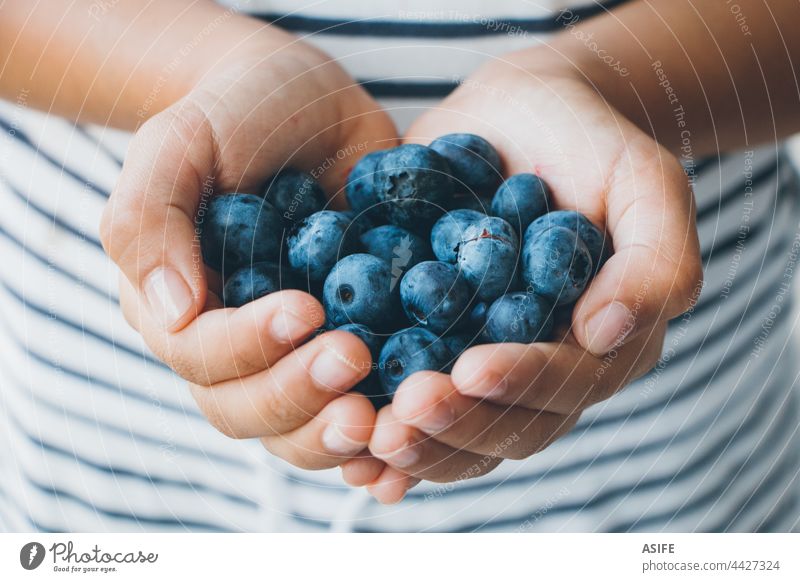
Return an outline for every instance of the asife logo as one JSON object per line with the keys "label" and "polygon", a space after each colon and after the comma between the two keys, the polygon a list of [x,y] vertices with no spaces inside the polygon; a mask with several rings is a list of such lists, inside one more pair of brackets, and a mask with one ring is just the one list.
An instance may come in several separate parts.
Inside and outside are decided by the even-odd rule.
{"label": "asife logo", "polygon": [[23,546],[20,552],[20,563],[23,568],[27,570],[33,570],[41,565],[45,557],[46,552],[44,546],[37,542],[29,542]]}

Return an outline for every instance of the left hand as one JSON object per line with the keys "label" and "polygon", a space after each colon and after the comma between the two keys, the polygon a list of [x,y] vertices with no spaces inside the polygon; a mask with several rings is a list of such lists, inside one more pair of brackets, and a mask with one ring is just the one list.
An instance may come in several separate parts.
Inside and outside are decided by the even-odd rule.
{"label": "left hand", "polygon": [[693,196],[682,168],[673,156],[613,108],[568,66],[527,67],[531,54],[495,61],[479,70],[439,106],[424,114],[410,129],[405,140],[426,143],[443,134],[464,131],[484,136],[503,156],[506,176],[528,171],[541,175],[552,188],[555,208],[575,208],[612,236],[614,252],[574,308],[570,329],[561,330],[560,341],[530,344],[497,344],[472,347],[459,358],[450,375],[423,371],[404,381],[391,404],[380,411],[369,445],[371,454],[344,464],[344,478],[353,485],[366,485],[380,502],[398,502],[417,479],[450,482],[487,474],[505,459],[523,459],[543,449],[570,430],[587,407],[610,397],[628,383],[650,370],[659,358],[668,320],[684,312],[700,290],[702,275]]}

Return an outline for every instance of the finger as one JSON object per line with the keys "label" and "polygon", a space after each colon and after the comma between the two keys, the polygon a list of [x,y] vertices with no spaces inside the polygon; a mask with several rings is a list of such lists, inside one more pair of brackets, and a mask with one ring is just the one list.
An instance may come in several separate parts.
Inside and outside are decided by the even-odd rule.
{"label": "finger", "polygon": [[286,433],[308,422],[330,402],[353,387],[369,373],[371,367],[369,350],[357,337],[345,332],[333,331],[322,335],[286,355],[269,369],[244,378],[224,381],[211,387],[191,385],[191,391],[200,408],[212,424],[224,434],[233,438],[262,437]]}
{"label": "finger", "polygon": [[205,115],[191,104],[181,102],[149,120],[141,126],[132,140],[121,173],[101,220],[101,237],[105,250],[121,270],[161,327],[173,331],[181,329],[201,311],[205,303],[207,283],[195,231],[195,214],[204,191],[208,192],[215,165],[213,132]]}
{"label": "finger", "polygon": [[387,406],[379,411],[369,446],[370,452],[388,465],[415,477],[435,482],[447,482],[480,476],[493,470],[503,459],[488,455],[480,455],[453,448],[432,438],[415,428],[400,422],[392,412],[392,406]]}
{"label": "finger", "polygon": [[525,344],[512,343],[477,346],[464,353],[454,365],[451,375],[454,386],[462,394],[476,398],[486,398],[493,402],[568,415],[572,415],[595,403],[607,399],[628,383],[644,374],[654,366],[660,356],[666,324],[662,323],[641,334],[638,341],[614,350],[603,358],[595,357],[573,342]]}
{"label": "finger", "polygon": [[368,492],[378,501],[383,504],[388,505],[399,503],[405,496],[408,491],[419,483],[420,479],[411,476],[390,466],[386,466],[375,481],[367,485]]}
{"label": "finger", "polygon": [[326,469],[337,466],[366,449],[372,430],[376,414],[374,408],[365,396],[351,393],[332,400],[314,417],[307,423],[292,431],[284,434],[262,438],[261,442],[267,450],[295,466],[310,470]]}
{"label": "finger", "polygon": [[353,487],[360,487],[365,486],[376,481],[379,477],[386,466],[384,462],[372,456],[368,451],[364,451],[355,457],[344,462],[341,466],[343,480],[349,485]]}
{"label": "finger", "polygon": [[143,336],[150,349],[163,361],[184,378],[195,384],[207,386],[235,378],[245,377],[268,368],[307,338],[324,322],[324,310],[318,301],[308,294],[294,290],[286,290],[268,295],[237,309],[219,309],[219,300],[213,293],[209,293],[209,309],[179,331],[170,332],[163,329],[144,306],[130,283],[125,280],[121,282],[121,305],[126,318]]}
{"label": "finger", "polygon": [[698,295],[702,284],[702,269],[696,225],[694,200],[684,172],[678,162],[660,146],[643,137],[628,142],[626,152],[615,169],[607,194],[607,226],[613,241],[614,253],[598,274],[575,308],[573,318],[577,338],[580,344],[595,355],[604,354],[657,322],[673,318],[687,310]]}
{"label": "finger", "polygon": [[430,372],[420,372],[409,377],[399,388],[392,401],[392,411],[399,420],[431,436],[436,440],[452,447],[481,455],[491,455],[507,459],[524,459],[544,449],[561,436],[573,428],[579,415],[569,416],[514,406],[501,406],[488,401],[467,397],[456,391],[449,375]]}

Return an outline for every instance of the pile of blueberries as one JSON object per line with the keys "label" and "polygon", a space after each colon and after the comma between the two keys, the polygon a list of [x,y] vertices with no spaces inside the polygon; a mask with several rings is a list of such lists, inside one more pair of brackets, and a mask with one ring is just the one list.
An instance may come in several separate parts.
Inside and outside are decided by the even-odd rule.
{"label": "pile of blueberries", "polygon": [[260,195],[235,193],[212,196],[202,220],[202,247],[205,264],[220,272],[225,282],[223,296],[226,307],[237,307],[281,289],[302,289],[322,300],[327,318],[321,330],[340,329],[356,334],[371,349],[374,370],[356,389],[384,403],[406,377],[420,370],[448,371],[459,355],[470,346],[485,343],[546,341],[551,336],[554,320],[568,315],[590,280],[610,254],[604,233],[577,211],[551,210],[550,187],[538,175],[522,173],[504,180],[500,157],[494,147],[481,137],[464,133],[442,136],[427,146],[408,144],[366,155],[352,169],[346,185],[347,211],[327,210],[327,196],[312,175],[293,169],[283,170],[269,180]]}

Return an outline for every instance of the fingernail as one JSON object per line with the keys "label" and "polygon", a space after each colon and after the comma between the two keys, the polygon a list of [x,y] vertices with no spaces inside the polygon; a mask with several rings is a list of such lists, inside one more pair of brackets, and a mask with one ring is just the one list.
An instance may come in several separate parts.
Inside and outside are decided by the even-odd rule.
{"label": "fingernail", "polygon": [[507,392],[508,386],[508,381],[505,376],[501,376],[495,373],[487,373],[471,386],[468,391],[470,395],[490,399],[496,399],[501,397]]}
{"label": "fingernail", "polygon": [[303,319],[290,311],[284,309],[273,317],[272,322],[272,335],[278,342],[289,343],[300,339],[312,332],[315,328],[311,323]]}
{"label": "fingernail", "polygon": [[632,331],[634,323],[630,310],[620,302],[613,302],[596,312],[588,321],[585,326],[585,334],[587,342],[587,349],[594,354],[602,355],[620,344]]}
{"label": "fingernail", "polygon": [[151,310],[157,319],[162,322],[165,328],[170,328],[194,305],[194,299],[190,288],[181,276],[174,269],[163,267],[155,270],[148,277],[144,285],[145,295]]}
{"label": "fingernail", "polygon": [[437,433],[442,431],[449,427],[455,420],[455,412],[448,402],[444,401],[438,403],[431,409],[426,411],[421,415],[412,419],[412,423],[419,428],[428,433]]}
{"label": "fingernail", "polygon": [[337,392],[345,391],[354,385],[364,374],[358,363],[337,352],[331,346],[326,346],[321,353],[316,356],[310,368],[309,373],[318,386]]}
{"label": "fingernail", "polygon": [[411,443],[387,455],[383,455],[382,459],[394,466],[404,468],[412,466],[419,462],[421,454],[417,447]]}
{"label": "fingernail", "polygon": [[324,431],[322,435],[322,440],[324,447],[331,453],[340,456],[351,456],[357,454],[366,447],[368,443],[355,441],[344,434],[338,425],[334,424],[330,424]]}

